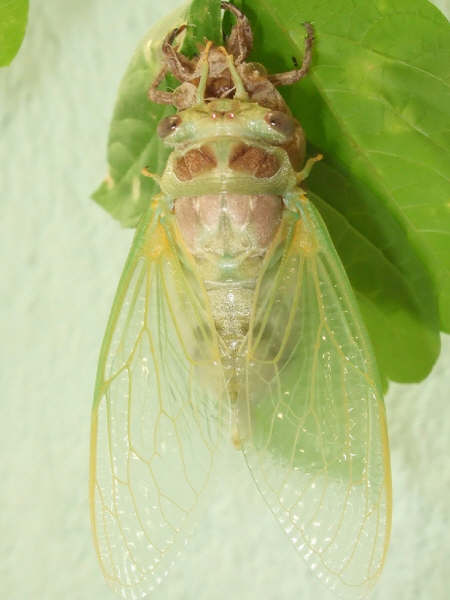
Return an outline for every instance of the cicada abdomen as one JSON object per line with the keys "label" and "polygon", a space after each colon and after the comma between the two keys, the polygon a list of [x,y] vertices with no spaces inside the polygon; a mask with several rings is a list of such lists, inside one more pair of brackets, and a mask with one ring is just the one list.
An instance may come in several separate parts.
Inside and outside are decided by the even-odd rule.
{"label": "cicada abdomen", "polygon": [[[323,223],[301,185],[315,159],[305,161],[305,137],[275,86],[293,83],[308,73],[314,32],[308,23],[303,66],[287,73],[268,75],[263,66],[245,61],[252,44],[252,32],[245,15],[225,1],[221,6],[235,14],[236,23],[223,47],[207,41],[194,60],[183,56],[173,45],[183,26],[169,33],[163,45],[163,68],[148,93],[153,102],[175,105],[177,113],[159,122],[158,134],[172,150],[162,175],[153,175],[161,189],[142,219],[117,293],[100,358],[93,417],[91,473],[91,509],[96,545],[106,579],[126,598],[144,597],[167,571],[173,559],[173,550],[207,485],[221,444],[229,444],[242,452],[259,489],[296,548],[320,579],[341,595],[354,598],[366,595],[382,569],[390,531],[390,470],[382,393],[371,347],[350,284]],[[172,92],[157,89],[168,71],[182,83]]]}

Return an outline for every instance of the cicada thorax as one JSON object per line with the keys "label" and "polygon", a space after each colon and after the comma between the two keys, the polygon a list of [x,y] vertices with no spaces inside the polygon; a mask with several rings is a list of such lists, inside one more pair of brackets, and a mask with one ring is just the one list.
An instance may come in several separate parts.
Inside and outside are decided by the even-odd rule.
{"label": "cicada thorax", "polygon": [[[248,331],[254,292],[263,262],[285,213],[284,197],[296,184],[296,173],[304,162],[305,140],[301,126],[292,116],[276,86],[296,81],[305,74],[311,57],[312,29],[307,25],[308,33],[304,63],[301,69],[279,75],[268,75],[263,65],[244,61],[252,46],[252,32],[245,15],[225,1],[221,7],[232,12],[238,18],[224,47],[207,41],[196,58],[188,59],[172,45],[185,26],[176,29],[167,36],[162,47],[165,64],[149,91],[149,98],[158,103],[175,105],[179,112],[160,121],[157,132],[173,149],[159,183],[173,214],[178,233],[194,261],[209,298],[212,315],[219,338],[224,366],[236,370],[236,361]],[[168,71],[180,81],[179,87],[170,92],[157,89]]]}

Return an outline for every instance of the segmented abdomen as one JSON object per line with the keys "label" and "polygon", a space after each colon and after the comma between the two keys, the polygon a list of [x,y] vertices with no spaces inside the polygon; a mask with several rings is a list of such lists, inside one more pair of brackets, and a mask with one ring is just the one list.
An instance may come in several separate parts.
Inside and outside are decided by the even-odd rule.
{"label": "segmented abdomen", "polygon": [[178,198],[175,202],[175,212],[178,228],[188,248],[195,260],[209,297],[212,314],[221,343],[221,349],[225,366],[232,367],[242,341],[247,334],[254,290],[263,259],[280,223],[283,203],[281,197],[273,195],[240,195],[225,192],[221,194]]}

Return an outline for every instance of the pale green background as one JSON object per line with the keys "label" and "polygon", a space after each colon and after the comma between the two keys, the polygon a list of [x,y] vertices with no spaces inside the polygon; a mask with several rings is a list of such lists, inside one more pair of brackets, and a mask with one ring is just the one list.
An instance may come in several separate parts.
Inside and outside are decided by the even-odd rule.
{"label": "pale green background", "polygon": [[[132,233],[122,229],[88,197],[105,173],[105,143],[117,85],[137,42],[151,24],[179,2],[91,0],[32,0],[30,20],[24,46],[11,68],[0,71],[1,246],[3,262],[1,281],[1,388],[3,392],[0,407],[0,598],[7,600],[105,600],[114,598],[103,582],[91,542],[88,516],[87,477],[90,406],[100,341]],[[449,597],[450,517],[450,339],[445,339],[441,359],[427,381],[414,387],[393,385],[387,398],[392,454],[395,503],[392,542],[386,569],[373,598],[440,600]],[[230,472],[219,498],[210,508],[183,561],[153,597],[177,600],[331,599],[331,595],[309,576],[255,490],[247,472]]]}

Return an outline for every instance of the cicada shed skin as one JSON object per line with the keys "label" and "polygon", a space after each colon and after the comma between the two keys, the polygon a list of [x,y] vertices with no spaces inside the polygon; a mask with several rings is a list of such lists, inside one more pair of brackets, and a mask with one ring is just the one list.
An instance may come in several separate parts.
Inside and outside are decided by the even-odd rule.
{"label": "cicada shed skin", "polygon": [[[90,496],[95,545],[106,580],[125,598],[142,598],[152,591],[173,564],[176,544],[183,539],[211,478],[218,455],[223,446],[241,452],[262,495],[296,549],[317,576],[341,597],[365,597],[381,573],[389,540],[391,513],[391,488],[388,446],[382,392],[371,346],[349,281],[324,225],[302,183],[317,157],[305,161],[305,139],[302,129],[285,104],[275,86],[291,84],[306,74],[311,60],[312,28],[308,24],[303,66],[288,73],[268,75],[263,66],[244,61],[252,45],[252,33],[246,16],[225,1],[222,8],[234,12],[237,22],[223,48],[207,42],[195,60],[184,57],[173,45],[183,26],[170,33],[163,44],[164,66],[149,91],[151,101],[175,105],[177,113],[160,121],[157,133],[172,150],[163,173],[155,176],[160,188],[140,223],[117,292],[100,356],[92,421]],[[167,71],[182,83],[172,93],[158,89]]]}

